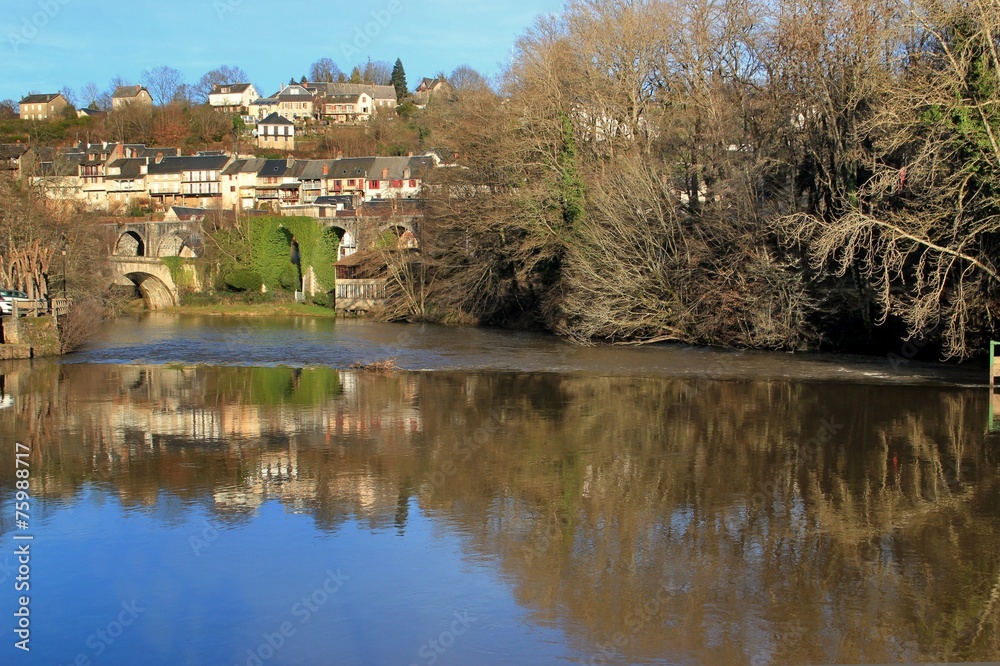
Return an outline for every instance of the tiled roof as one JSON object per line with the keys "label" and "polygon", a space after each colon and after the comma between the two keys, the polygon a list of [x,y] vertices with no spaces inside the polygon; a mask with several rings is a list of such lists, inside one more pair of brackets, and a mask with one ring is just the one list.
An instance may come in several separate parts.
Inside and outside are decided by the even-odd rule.
{"label": "tiled roof", "polygon": [[27,96],[20,101],[20,104],[27,104],[48,103],[54,100],[62,94],[59,93],[43,93],[39,94],[31,94]]}
{"label": "tiled roof", "polygon": [[113,98],[120,99],[125,99],[137,97],[144,88],[142,85],[135,85],[133,86],[121,86],[116,89],[113,95]]}
{"label": "tiled roof", "polygon": [[153,162],[149,164],[148,174],[175,174],[187,171],[204,170],[217,170],[221,172],[228,163],[231,158],[223,156],[199,156],[165,157],[159,163]]}

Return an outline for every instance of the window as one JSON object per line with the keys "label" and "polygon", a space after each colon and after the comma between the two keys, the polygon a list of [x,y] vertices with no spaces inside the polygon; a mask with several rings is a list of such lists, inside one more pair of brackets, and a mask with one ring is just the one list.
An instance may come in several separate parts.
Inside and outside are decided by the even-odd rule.
{"label": "window", "polygon": [[409,181],[409,187],[412,188],[417,188],[417,181],[412,179],[410,180]]}

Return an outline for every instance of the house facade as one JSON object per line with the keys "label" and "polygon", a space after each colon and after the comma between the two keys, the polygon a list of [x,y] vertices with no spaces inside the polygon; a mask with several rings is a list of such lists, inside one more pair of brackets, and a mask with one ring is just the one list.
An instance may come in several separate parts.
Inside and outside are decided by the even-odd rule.
{"label": "house facade", "polygon": [[148,165],[147,177],[149,194],[152,202],[155,206],[165,209],[172,205],[191,206],[206,208],[222,208],[222,174],[233,158],[224,154],[202,153],[194,156],[165,157]]}
{"label": "house facade", "polygon": [[228,113],[249,113],[250,107],[260,96],[252,83],[236,83],[234,84],[221,84],[214,86],[209,95],[209,104],[217,111]]}
{"label": "house facade", "polygon": [[368,121],[371,117],[375,107],[373,98],[366,92],[356,94],[334,95],[321,98],[316,102],[321,110],[318,116],[323,120],[336,124],[343,124]]}
{"label": "house facade", "polygon": [[19,117],[23,120],[49,120],[58,116],[62,110],[68,106],[68,101],[59,93],[45,93],[41,94],[30,94],[21,100],[19,104]]}
{"label": "house facade", "polygon": [[433,95],[440,94],[452,94],[453,88],[449,82],[443,78],[436,78],[432,79],[424,77],[416,88],[413,96],[414,102],[418,105],[425,105]]}
{"label": "house facade", "polygon": [[25,156],[29,149],[27,144],[0,144],[0,176],[8,176],[16,179],[20,177]]}
{"label": "house facade", "polygon": [[132,104],[139,104],[152,106],[153,102],[151,95],[145,87],[140,85],[134,86],[121,86],[116,89],[112,97],[112,109],[119,109]]}
{"label": "house facade", "polygon": [[385,108],[395,108],[397,104],[396,92],[394,86],[390,85],[339,83],[307,82],[304,87],[316,95],[328,98],[343,95],[355,95],[366,94],[371,98],[374,109]]}
{"label": "house facade", "polygon": [[364,191],[364,201],[370,201],[380,199],[412,199],[418,197],[421,191],[423,173],[433,165],[432,159],[425,157],[376,157],[373,161],[366,177]]}
{"label": "house facade", "polygon": [[257,147],[267,149],[271,148],[288,151],[295,150],[295,127],[294,122],[277,113],[273,113],[267,117],[259,121],[257,125]]}

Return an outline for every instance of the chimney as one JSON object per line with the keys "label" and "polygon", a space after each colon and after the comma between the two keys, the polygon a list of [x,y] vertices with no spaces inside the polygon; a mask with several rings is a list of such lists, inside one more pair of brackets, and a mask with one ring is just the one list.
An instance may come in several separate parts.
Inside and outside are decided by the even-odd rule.
{"label": "chimney", "polygon": [[407,156],[411,158],[413,157],[413,152],[411,151],[409,151]]}
{"label": "chimney", "polygon": [[383,180],[388,179],[389,173],[389,169],[385,167],[382,171],[382,178]]}
{"label": "chimney", "polygon": [[161,152],[157,152],[155,160],[156,165],[157,164],[161,163],[161,162],[163,158],[163,153]]}
{"label": "chimney", "polygon": [[322,171],[324,176],[328,176],[329,174],[329,165],[330,164],[324,163],[323,167],[323,171]]}
{"label": "chimney", "polygon": [[343,157],[343,152],[342,150],[338,148],[336,155],[336,159],[342,159]]}

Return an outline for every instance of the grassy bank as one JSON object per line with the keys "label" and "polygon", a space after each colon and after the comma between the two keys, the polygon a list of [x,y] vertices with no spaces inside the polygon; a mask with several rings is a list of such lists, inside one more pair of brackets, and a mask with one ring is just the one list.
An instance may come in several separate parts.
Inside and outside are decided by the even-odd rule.
{"label": "grassy bank", "polygon": [[193,314],[215,316],[261,317],[276,316],[280,317],[291,316],[329,318],[337,317],[335,310],[329,307],[306,303],[299,303],[281,298],[269,298],[258,295],[251,299],[241,295],[230,295],[211,297],[200,295],[183,298],[180,305],[163,311],[180,314]]}

